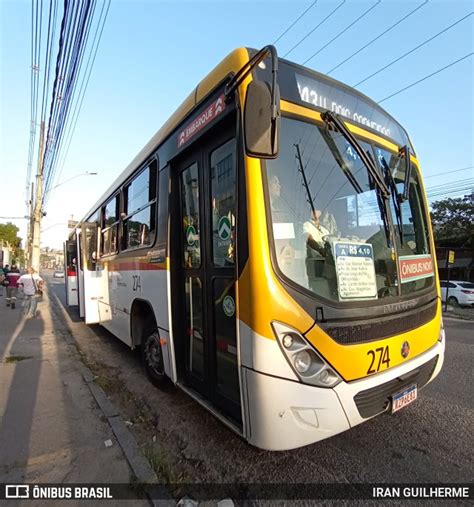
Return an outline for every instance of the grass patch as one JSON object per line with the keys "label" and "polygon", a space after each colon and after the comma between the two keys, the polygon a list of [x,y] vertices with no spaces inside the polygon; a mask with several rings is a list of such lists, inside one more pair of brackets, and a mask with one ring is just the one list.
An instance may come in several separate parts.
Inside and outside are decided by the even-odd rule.
{"label": "grass patch", "polygon": [[156,449],[151,446],[149,446],[144,449],[144,454],[151,466],[158,476],[158,477],[164,479],[165,483],[176,485],[176,484],[185,483],[186,475],[184,472],[177,472],[173,467],[168,453],[163,449]]}
{"label": "grass patch", "polygon": [[6,363],[17,363],[24,360],[32,358],[32,356],[8,356],[4,358],[3,362]]}

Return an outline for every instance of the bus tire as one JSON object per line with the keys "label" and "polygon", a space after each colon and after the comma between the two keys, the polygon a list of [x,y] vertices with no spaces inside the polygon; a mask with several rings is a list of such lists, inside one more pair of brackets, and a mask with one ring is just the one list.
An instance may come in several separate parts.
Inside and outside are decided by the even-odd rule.
{"label": "bus tire", "polygon": [[167,377],[166,377],[164,369],[164,364],[162,350],[160,342],[160,338],[158,330],[154,323],[146,326],[144,330],[141,348],[142,361],[143,361],[147,375],[151,382],[158,387],[165,387]]}

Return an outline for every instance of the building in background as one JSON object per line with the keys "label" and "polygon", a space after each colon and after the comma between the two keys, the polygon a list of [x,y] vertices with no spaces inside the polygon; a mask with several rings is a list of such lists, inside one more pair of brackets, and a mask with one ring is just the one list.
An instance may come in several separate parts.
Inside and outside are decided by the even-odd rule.
{"label": "building in background", "polygon": [[454,251],[455,253],[454,263],[450,265],[449,279],[455,281],[457,280],[462,281],[469,281],[474,282],[474,249],[470,248],[442,247],[437,247],[436,251],[439,277],[442,281],[447,279],[447,273],[446,262],[448,251]]}
{"label": "building in background", "polygon": [[62,269],[64,266],[64,251],[56,249],[52,249],[47,247],[41,249],[41,253],[40,257],[41,267],[43,269]]}

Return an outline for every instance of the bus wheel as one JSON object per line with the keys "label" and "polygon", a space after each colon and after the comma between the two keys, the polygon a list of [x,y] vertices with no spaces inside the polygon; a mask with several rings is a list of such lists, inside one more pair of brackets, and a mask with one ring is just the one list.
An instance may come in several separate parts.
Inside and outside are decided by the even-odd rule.
{"label": "bus wheel", "polygon": [[145,331],[141,347],[142,357],[147,374],[153,384],[159,387],[163,387],[165,379],[164,365],[162,352],[158,330],[154,326],[150,326]]}

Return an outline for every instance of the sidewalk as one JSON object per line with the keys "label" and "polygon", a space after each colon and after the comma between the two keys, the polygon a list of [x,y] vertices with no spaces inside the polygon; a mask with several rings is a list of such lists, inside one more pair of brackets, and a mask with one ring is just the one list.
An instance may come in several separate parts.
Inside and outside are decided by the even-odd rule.
{"label": "sidewalk", "polygon": [[448,304],[447,311],[445,311],[445,304],[443,301],[442,305],[443,315],[444,318],[449,318],[457,320],[474,320],[474,307],[465,307],[467,306],[461,307],[462,306],[454,307]]}
{"label": "sidewalk", "polygon": [[130,468],[111,428],[91,393],[80,372],[80,366],[65,338],[67,331],[51,310],[50,303],[46,295],[38,306],[38,315],[32,319],[22,317],[21,298],[15,310],[6,307],[4,290],[0,300],[0,483],[118,483],[129,484],[131,480]]}

